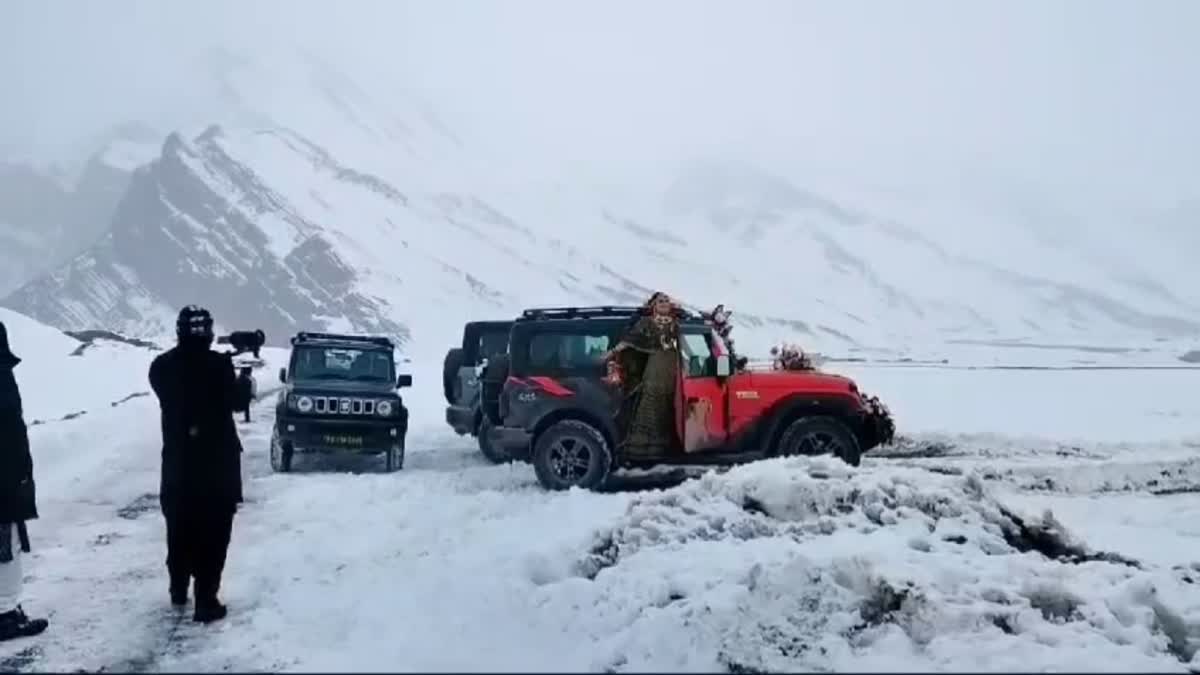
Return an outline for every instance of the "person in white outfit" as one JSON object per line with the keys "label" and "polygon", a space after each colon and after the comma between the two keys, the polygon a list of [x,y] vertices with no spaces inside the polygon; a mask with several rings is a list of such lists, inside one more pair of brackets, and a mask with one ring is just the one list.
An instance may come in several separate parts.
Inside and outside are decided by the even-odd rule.
{"label": "person in white outfit", "polygon": [[20,605],[23,576],[20,557],[22,552],[29,552],[30,548],[25,522],[37,518],[33,469],[27,430],[23,419],[22,402],[13,370],[20,361],[10,350],[6,327],[0,321],[0,641],[41,634],[49,625],[46,619],[33,619],[27,616]]}

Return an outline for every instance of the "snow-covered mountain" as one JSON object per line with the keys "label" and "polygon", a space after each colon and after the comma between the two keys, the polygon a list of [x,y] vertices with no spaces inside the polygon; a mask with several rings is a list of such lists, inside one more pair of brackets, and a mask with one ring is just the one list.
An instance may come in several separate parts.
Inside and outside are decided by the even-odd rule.
{"label": "snow-covered mountain", "polygon": [[419,103],[390,98],[383,104],[342,74],[310,58],[277,70],[257,63],[223,62],[215,77],[228,108],[219,125],[169,135],[156,159],[135,172],[102,240],[63,266],[29,281],[2,303],[59,328],[104,328],[138,336],[162,335],[178,307],[195,302],[210,306],[223,326],[263,328],[276,345],[297,329],[367,330],[440,347],[464,320],[508,315],[523,306],[557,303],[631,303],[661,287],[695,305],[731,304],[752,347],[791,338],[819,348],[909,347],[944,338],[1135,339],[1192,334],[1200,329],[1200,308],[1152,284],[1133,283],[1099,263],[1013,227],[938,229],[911,216],[879,212],[758,169],[720,160],[687,165],[665,191],[628,185],[623,198],[569,180],[537,181],[464,141]]}
{"label": "snow-covered mountain", "polygon": [[126,135],[118,133],[106,138],[97,151],[90,151],[84,162],[65,173],[58,167],[45,167],[23,162],[0,160],[0,293],[8,293],[35,276],[48,272],[67,262],[106,233],[115,207],[126,191],[132,170],[146,161],[144,146]]}

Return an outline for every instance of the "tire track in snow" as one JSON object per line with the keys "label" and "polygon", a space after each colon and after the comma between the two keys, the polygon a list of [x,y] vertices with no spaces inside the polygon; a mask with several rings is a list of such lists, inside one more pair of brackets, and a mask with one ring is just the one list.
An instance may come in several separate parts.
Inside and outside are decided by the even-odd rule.
{"label": "tire track in snow", "polygon": [[1142,493],[1164,496],[1200,492],[1200,453],[1196,443],[1191,441],[1143,443],[1064,443],[1010,438],[987,434],[979,435],[901,437],[892,445],[874,450],[865,456],[864,462],[884,462],[950,475],[976,474],[984,480],[1031,492],[1071,494],[1109,494]]}

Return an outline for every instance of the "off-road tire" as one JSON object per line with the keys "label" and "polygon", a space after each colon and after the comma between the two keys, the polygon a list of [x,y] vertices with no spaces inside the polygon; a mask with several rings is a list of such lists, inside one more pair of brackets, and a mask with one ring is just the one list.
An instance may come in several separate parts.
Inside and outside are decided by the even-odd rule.
{"label": "off-road tire", "polygon": [[511,462],[512,458],[503,448],[499,447],[492,443],[488,436],[488,432],[494,425],[486,415],[480,415],[480,420],[476,429],[476,434],[479,448],[484,457],[494,464],[501,464]]}
{"label": "off-road tire", "polygon": [[827,452],[841,459],[848,464],[856,467],[860,465],[862,452],[856,437],[845,424],[836,418],[828,416],[810,416],[798,418],[788,423],[780,435],[775,450],[776,456],[821,455]]}
{"label": "off-road tire", "polygon": [[[532,462],[540,484],[548,490],[564,490],[575,487],[593,490],[602,486],[609,476],[612,466],[612,453],[602,433],[592,425],[576,420],[564,420],[556,423],[539,435],[534,443]],[[575,453],[586,450],[586,461],[582,466],[574,465],[575,471],[579,471],[577,477],[569,477],[559,470],[563,452],[571,453],[573,449]]]}
{"label": "off-road tire", "polygon": [[458,372],[463,363],[463,350],[460,348],[453,348],[448,351],[444,361],[443,378],[443,389],[445,398],[448,404],[455,405],[457,397]]}
{"label": "off-road tire", "polygon": [[294,454],[293,449],[287,444],[279,440],[277,431],[272,434],[269,451],[271,468],[274,472],[281,473],[291,473]]}

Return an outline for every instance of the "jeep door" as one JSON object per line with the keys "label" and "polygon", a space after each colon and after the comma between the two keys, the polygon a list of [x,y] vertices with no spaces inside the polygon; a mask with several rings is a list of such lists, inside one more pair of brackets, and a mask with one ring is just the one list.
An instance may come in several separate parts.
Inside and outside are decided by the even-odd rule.
{"label": "jeep door", "polygon": [[457,374],[458,393],[457,400],[460,405],[473,406],[478,401],[481,387],[477,374],[477,368],[487,359],[499,354],[507,353],[512,321],[507,321],[470,322],[465,326],[462,347],[463,359]]}
{"label": "jeep door", "polygon": [[682,394],[676,397],[677,428],[685,453],[694,453],[721,450],[726,446],[728,439],[728,409],[724,383],[717,377],[716,356],[723,353],[723,346],[707,327],[696,326],[692,327],[686,326],[681,329],[680,341],[681,365],[677,389]]}

